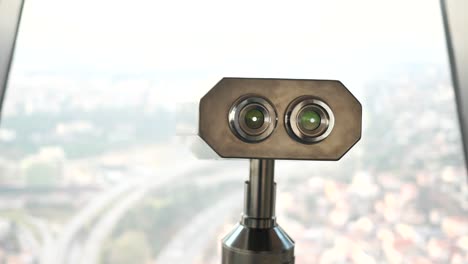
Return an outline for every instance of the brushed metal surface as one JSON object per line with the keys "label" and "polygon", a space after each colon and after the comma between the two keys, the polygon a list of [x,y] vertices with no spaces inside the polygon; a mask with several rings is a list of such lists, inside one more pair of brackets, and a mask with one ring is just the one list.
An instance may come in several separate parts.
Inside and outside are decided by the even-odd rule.
{"label": "brushed metal surface", "polygon": [[250,218],[261,219],[272,219],[275,215],[275,197],[274,168],[274,160],[260,160],[254,159],[250,161],[250,175],[249,184],[246,186],[248,190],[246,199],[248,202],[244,211],[244,215]]}
{"label": "brushed metal surface", "polygon": [[276,186],[274,180],[274,160],[265,160],[253,159],[250,163],[250,177],[245,186],[244,209],[241,222],[223,239],[222,260],[222,264],[257,264],[261,263],[270,264],[289,264],[294,263],[294,241],[280,228],[276,222],[275,210],[276,196]]}
{"label": "brushed metal surface", "polygon": [[[362,108],[360,103],[347,89],[341,82],[332,80],[306,80],[284,79],[234,78],[224,78],[219,82],[200,100],[199,113],[199,135],[220,157],[229,158],[284,159],[313,160],[338,160],[361,138]],[[290,136],[287,132],[284,120],[287,108],[292,101],[301,96],[309,96],[317,98],[325,102],[332,109],[335,119],[335,124],[329,136],[320,142],[312,144],[306,144],[299,142]],[[278,122],[276,128],[268,138],[261,142],[255,143],[244,142],[235,135],[230,129],[228,116],[231,107],[238,99],[247,94],[256,94],[266,98],[272,103],[278,114]]]}
{"label": "brushed metal surface", "polygon": [[294,264],[294,241],[278,226],[267,229],[256,229],[247,227],[239,223],[231,233],[224,238],[222,252],[222,264]]}

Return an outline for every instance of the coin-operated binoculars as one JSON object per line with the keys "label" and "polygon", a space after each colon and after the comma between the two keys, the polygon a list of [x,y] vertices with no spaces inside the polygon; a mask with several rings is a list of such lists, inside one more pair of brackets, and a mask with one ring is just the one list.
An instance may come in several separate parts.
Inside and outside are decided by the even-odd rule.
{"label": "coin-operated binoculars", "polygon": [[222,158],[243,158],[250,159],[250,179],[245,182],[245,194],[244,209],[240,223],[223,239],[222,264],[294,264],[294,242],[278,224],[275,215],[276,185],[274,181],[274,159],[307,160],[338,160],[361,138],[362,116],[362,106],[340,81],[328,80],[259,79],[253,78],[224,78],[217,84],[200,100],[199,111],[199,136]]}

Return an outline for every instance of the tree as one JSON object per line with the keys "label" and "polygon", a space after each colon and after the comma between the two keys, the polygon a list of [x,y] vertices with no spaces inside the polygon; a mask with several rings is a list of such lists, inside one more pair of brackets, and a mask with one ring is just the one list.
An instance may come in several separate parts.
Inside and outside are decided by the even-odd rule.
{"label": "tree", "polygon": [[111,242],[106,263],[118,264],[141,263],[146,263],[150,260],[151,254],[151,250],[147,239],[144,233],[136,231],[127,231],[115,240]]}

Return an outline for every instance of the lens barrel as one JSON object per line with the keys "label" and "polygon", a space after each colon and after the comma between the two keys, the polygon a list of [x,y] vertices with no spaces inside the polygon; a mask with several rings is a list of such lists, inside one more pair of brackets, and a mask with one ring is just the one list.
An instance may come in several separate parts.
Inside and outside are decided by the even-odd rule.
{"label": "lens barrel", "polygon": [[288,107],[285,117],[286,130],[290,136],[301,143],[310,144],[320,142],[330,135],[334,125],[335,119],[330,107],[326,103],[319,99],[311,97],[299,97],[292,102]]}
{"label": "lens barrel", "polygon": [[277,114],[271,103],[264,98],[256,95],[250,95],[252,96],[243,97],[234,103],[229,112],[228,120],[231,130],[237,137],[246,142],[253,143],[262,141],[269,137],[276,127],[277,121]]}

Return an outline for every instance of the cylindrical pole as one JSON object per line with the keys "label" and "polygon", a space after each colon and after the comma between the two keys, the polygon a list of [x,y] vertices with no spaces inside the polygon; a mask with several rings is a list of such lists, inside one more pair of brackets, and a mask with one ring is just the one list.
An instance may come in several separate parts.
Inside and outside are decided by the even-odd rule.
{"label": "cylindrical pole", "polygon": [[252,159],[250,162],[250,174],[249,181],[245,181],[245,191],[244,210],[241,222],[230,234],[223,239],[223,251],[222,264],[256,264],[260,263],[279,264],[294,264],[294,241],[277,225],[275,215],[276,185],[274,181],[274,169],[275,161],[271,159]]}
{"label": "cylindrical pole", "polygon": [[249,180],[246,184],[245,189],[245,203],[243,215],[243,224],[250,227],[257,228],[272,228],[275,224],[275,192],[274,171],[275,161],[271,159],[252,159],[250,162],[250,175]]}

